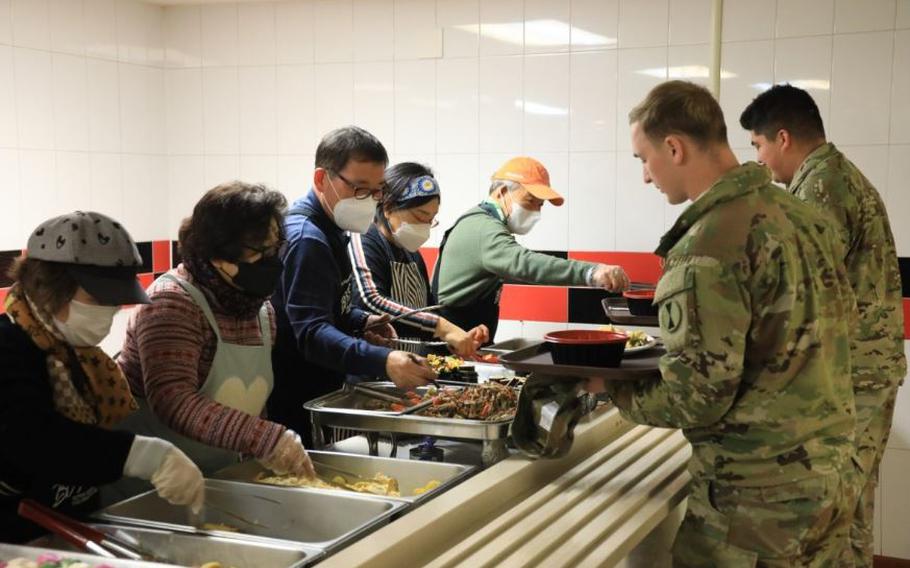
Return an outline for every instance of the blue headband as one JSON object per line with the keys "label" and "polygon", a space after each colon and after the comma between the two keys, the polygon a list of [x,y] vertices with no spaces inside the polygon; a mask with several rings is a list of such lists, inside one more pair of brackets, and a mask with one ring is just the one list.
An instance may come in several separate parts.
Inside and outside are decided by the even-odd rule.
{"label": "blue headband", "polygon": [[440,190],[437,181],[431,176],[425,175],[411,180],[403,194],[395,202],[402,203],[417,198],[423,197],[440,196]]}

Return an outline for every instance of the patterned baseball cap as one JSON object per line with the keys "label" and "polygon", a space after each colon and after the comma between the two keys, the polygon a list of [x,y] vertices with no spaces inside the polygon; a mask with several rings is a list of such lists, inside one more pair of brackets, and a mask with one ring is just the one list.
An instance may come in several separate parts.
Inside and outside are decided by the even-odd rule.
{"label": "patterned baseball cap", "polygon": [[149,300],[136,278],[143,261],[130,234],[117,222],[101,213],[77,211],[50,219],[42,223],[32,232],[27,245],[28,258],[64,264],[80,286],[102,305],[117,305],[149,303]]}

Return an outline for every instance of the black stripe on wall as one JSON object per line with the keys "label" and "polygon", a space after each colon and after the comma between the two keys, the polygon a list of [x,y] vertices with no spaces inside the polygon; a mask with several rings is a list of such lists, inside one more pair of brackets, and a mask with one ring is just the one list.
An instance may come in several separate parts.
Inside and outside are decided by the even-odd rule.
{"label": "black stripe on wall", "polygon": [[171,241],[171,268],[175,268],[181,261],[181,258],[178,251],[178,241]]}
{"label": "black stripe on wall", "polygon": [[603,324],[608,324],[605,312],[602,305],[602,299],[609,297],[616,297],[619,295],[602,290],[597,289],[569,288],[568,293],[568,321],[572,323]]}
{"label": "black stripe on wall", "polygon": [[899,266],[902,283],[902,296],[905,298],[910,298],[910,257],[899,257]]}
{"label": "black stripe on wall", "polygon": [[138,272],[141,273],[149,273],[153,271],[152,242],[148,241],[143,242],[137,242],[136,245],[143,262],[141,267]]}

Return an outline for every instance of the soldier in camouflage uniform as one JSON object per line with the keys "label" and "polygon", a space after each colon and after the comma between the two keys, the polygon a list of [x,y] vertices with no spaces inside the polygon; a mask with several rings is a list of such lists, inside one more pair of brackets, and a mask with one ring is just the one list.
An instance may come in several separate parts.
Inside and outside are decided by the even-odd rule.
{"label": "soldier in camouflage uniform", "polygon": [[855,329],[852,358],[854,388],[857,417],[856,441],[858,462],[862,470],[858,501],[851,530],[851,541],[856,566],[871,566],[873,558],[873,507],[879,466],[890,431],[897,391],[907,371],[904,350],[901,280],[894,241],[885,207],[876,189],[849,160],[826,139],[818,108],[808,92],[789,85],[777,85],[759,96],[741,113],[740,124],[749,131],[760,161],[769,166],[776,181],[786,184],[790,192],[823,212],[832,224],[846,251],[843,261],[859,308],[859,324]]}
{"label": "soldier in camouflage uniform", "polygon": [[665,258],[664,271],[655,293],[662,337],[668,353],[660,359],[661,377],[645,381],[590,384],[589,389],[605,388],[626,418],[642,424],[683,429],[694,450],[688,467],[693,477],[686,515],[672,548],[675,566],[830,566],[846,558],[851,484],[841,479],[852,475],[854,414],[849,355],[849,323],[855,316],[855,304],[836,250],[839,246],[818,212],[772,185],[766,169],[752,162],[740,166],[728,145],[722,110],[706,88],[675,80],[657,86],[630,115],[633,150],[642,161],[645,183],[654,183],[672,204],[693,201],[662,239],[656,253]]}

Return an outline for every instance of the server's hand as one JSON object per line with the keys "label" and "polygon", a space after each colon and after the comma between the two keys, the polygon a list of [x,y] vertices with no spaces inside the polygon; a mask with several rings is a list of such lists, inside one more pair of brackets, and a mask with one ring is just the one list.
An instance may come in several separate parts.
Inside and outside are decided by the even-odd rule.
{"label": "server's hand", "polygon": [[601,287],[613,292],[620,292],[629,288],[630,281],[624,270],[619,266],[599,264],[592,275],[593,286]]}
{"label": "server's hand", "polygon": [[288,429],[282,435],[268,456],[258,460],[262,465],[279,475],[288,474],[305,477],[311,479],[315,477],[315,469],[302,443],[300,436],[292,430]]}
{"label": "server's hand", "polygon": [[437,379],[437,375],[430,367],[425,358],[409,353],[401,351],[392,351],[386,361],[386,375],[400,388],[410,388],[424,385]]}
{"label": "server's hand", "polygon": [[136,435],[124,465],[123,475],[149,480],[162,498],[173,504],[182,505],[191,505],[195,513],[201,509],[204,499],[204,481],[201,471],[184,453],[170,442],[162,439]]}
{"label": "server's hand", "polygon": [[363,327],[366,328],[375,325],[377,326],[364,332],[364,339],[375,345],[385,346],[389,346],[392,340],[398,338],[397,333],[392,325],[388,323],[377,325],[389,319],[389,315],[369,315]]}
{"label": "server's hand", "polygon": [[436,329],[435,335],[447,343],[451,351],[463,358],[469,358],[474,356],[477,350],[486,340],[488,333],[486,326],[481,325],[467,332],[444,318],[440,317]]}

